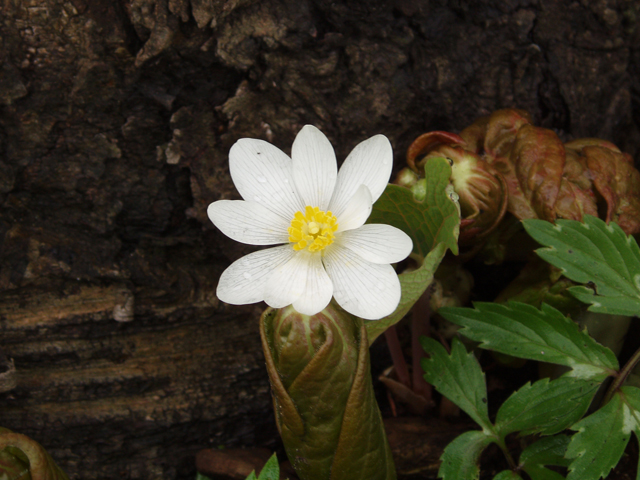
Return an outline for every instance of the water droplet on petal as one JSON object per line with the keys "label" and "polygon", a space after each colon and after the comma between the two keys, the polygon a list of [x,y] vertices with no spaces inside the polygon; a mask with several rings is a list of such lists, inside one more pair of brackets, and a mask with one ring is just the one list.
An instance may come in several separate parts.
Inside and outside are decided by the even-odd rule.
{"label": "water droplet on petal", "polygon": [[244,278],[248,280],[252,278],[252,275],[250,273],[246,272],[244,272],[243,275]]}
{"label": "water droplet on petal", "polygon": [[267,179],[263,176],[258,176],[257,179],[258,182],[261,183],[266,183],[267,181]]}
{"label": "water droplet on petal", "polygon": [[254,196],[254,200],[255,202],[259,202],[261,201],[261,197],[259,196]]}
{"label": "water droplet on petal", "polygon": [[285,182],[283,183],[289,183],[289,180],[285,178],[283,181]]}

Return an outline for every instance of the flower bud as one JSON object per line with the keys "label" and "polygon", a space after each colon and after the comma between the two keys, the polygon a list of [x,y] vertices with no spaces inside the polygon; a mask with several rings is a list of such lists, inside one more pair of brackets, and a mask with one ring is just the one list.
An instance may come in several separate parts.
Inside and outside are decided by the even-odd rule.
{"label": "flower bud", "polygon": [[507,185],[502,175],[496,169],[477,154],[467,149],[464,140],[457,135],[446,132],[431,132],[418,137],[409,148],[407,159],[408,164],[419,170],[424,168],[424,164],[433,158],[447,158],[452,166],[451,181],[454,190],[459,197],[462,220],[459,240],[461,244],[468,244],[490,233],[498,224],[506,212],[508,197]]}

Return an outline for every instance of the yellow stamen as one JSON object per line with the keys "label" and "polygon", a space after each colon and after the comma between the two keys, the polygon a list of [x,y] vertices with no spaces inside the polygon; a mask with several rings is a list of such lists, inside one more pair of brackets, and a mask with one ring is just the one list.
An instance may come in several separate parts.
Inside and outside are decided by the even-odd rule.
{"label": "yellow stamen", "polygon": [[324,212],[317,207],[306,206],[304,215],[300,210],[295,214],[288,229],[289,237],[289,241],[293,243],[294,250],[299,251],[307,247],[310,252],[316,252],[322,250],[333,242],[335,236],[334,234],[338,227],[337,220],[331,211]]}

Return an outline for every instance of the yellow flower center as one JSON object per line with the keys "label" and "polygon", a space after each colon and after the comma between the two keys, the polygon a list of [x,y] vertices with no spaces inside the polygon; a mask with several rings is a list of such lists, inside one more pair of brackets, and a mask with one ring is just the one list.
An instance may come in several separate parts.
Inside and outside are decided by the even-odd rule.
{"label": "yellow flower center", "polygon": [[315,252],[323,250],[324,248],[333,243],[334,238],[334,234],[338,227],[337,220],[331,211],[324,212],[317,207],[306,206],[304,214],[300,211],[296,212],[288,230],[290,242],[294,243],[293,250],[300,251],[307,247],[310,252]]}

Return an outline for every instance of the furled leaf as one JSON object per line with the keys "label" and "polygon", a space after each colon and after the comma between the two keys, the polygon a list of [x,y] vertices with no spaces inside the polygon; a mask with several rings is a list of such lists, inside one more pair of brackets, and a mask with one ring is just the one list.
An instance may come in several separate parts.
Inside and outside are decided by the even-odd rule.
{"label": "furled leaf", "polygon": [[291,306],[279,310],[267,309],[260,319],[261,339],[271,386],[277,425],[289,459],[301,480],[323,478],[337,480],[395,480],[396,474],[391,452],[373,390],[367,335],[361,321],[332,304],[316,315],[302,315]]}
{"label": "furled leaf", "polygon": [[279,480],[279,466],[275,452],[266,463],[260,473],[258,480]]}
{"label": "furled leaf", "polygon": [[580,331],[577,325],[551,306],[543,304],[540,310],[532,306],[516,302],[508,302],[508,304],[482,303],[473,304],[475,308],[443,308],[438,311],[448,320],[464,327],[460,332],[469,338],[480,343],[480,347],[523,358],[564,365],[573,369],[565,375],[588,380],[598,381],[616,373],[618,366],[617,359],[611,350],[599,344],[584,331]]}
{"label": "furled leaf", "polygon": [[544,437],[524,449],[520,456],[520,464],[522,468],[531,478],[531,480],[564,480],[564,476],[545,467],[546,465],[561,466],[568,466],[570,462],[564,457],[570,438],[565,435],[558,435],[554,436]]}
{"label": "furled leaf", "polygon": [[486,384],[484,375],[478,362],[473,353],[468,353],[465,347],[458,339],[454,338],[451,347],[451,355],[448,355],[443,346],[434,339],[422,336],[420,340],[423,348],[430,358],[423,358],[421,362],[422,367],[425,372],[424,378],[436,388],[439,392],[457,405],[463,410],[486,431],[492,431],[493,427],[488,416]]}
{"label": "furled leaf", "polygon": [[438,472],[438,477],[444,480],[475,480],[479,478],[479,459],[482,452],[488,445],[495,441],[495,438],[482,431],[468,431],[459,436],[447,445],[441,458],[442,462]]}
{"label": "furled leaf", "polygon": [[370,346],[379,335],[380,335],[388,328],[401,320],[410,310],[416,302],[432,282],[434,274],[446,252],[446,244],[440,243],[432,250],[428,254],[418,269],[413,271],[400,274],[399,278],[402,290],[402,294],[400,302],[398,306],[394,312],[388,316],[376,321],[364,321]]}
{"label": "furled leaf", "polygon": [[607,404],[570,428],[578,432],[573,437],[567,449],[566,457],[573,460],[569,467],[570,472],[566,480],[597,480],[606,476],[619,461],[633,432],[638,436],[640,432],[640,389],[633,387],[623,387],[620,391],[616,392]]}
{"label": "furled leaf", "polygon": [[600,384],[599,382],[565,377],[550,381],[547,377],[532,384],[527,383],[507,399],[500,408],[496,416],[495,428],[503,438],[510,433],[517,431],[524,435],[535,433],[541,433],[545,435],[551,435],[561,431],[578,421],[586,412]]}
{"label": "furled leaf", "polygon": [[[24,435],[12,432],[3,428],[0,432],[0,474],[4,471],[16,473],[21,472],[19,476],[12,476],[8,477],[9,480],[18,479],[28,480],[30,478],[46,480],[68,480],[67,476],[55,463],[51,457],[41,445]],[[28,467],[28,472],[23,471],[25,466]]]}
{"label": "furled leaf", "polygon": [[430,160],[425,166],[426,192],[425,198],[421,201],[416,200],[413,194],[409,189],[395,185],[388,185],[381,197],[374,204],[372,213],[369,218],[368,223],[384,223],[392,225],[402,230],[410,236],[414,243],[414,254],[424,257],[440,243],[444,243],[454,254],[458,253],[457,241],[460,222],[458,208],[447,192],[451,171],[451,167],[445,158]]}
{"label": "furled leaf", "polygon": [[511,470],[504,470],[493,477],[493,480],[522,480],[522,477],[515,472]]}
{"label": "furled leaf", "polygon": [[31,480],[32,478],[29,469],[28,459],[23,455],[21,455],[21,451],[16,452],[12,451],[11,447],[7,447],[0,451],[0,479],[5,480]]}
{"label": "furled leaf", "polygon": [[591,305],[588,309],[594,312],[632,316],[640,314],[640,249],[634,238],[626,235],[618,225],[614,223],[607,225],[600,219],[590,216],[584,216],[584,223],[570,220],[558,220],[556,225],[540,220],[527,220],[523,222],[525,229],[534,239],[546,247],[537,250],[538,255],[546,261],[563,270],[564,275],[574,281],[582,283],[593,283],[595,290],[584,287],[573,287],[568,290],[580,300]]}

